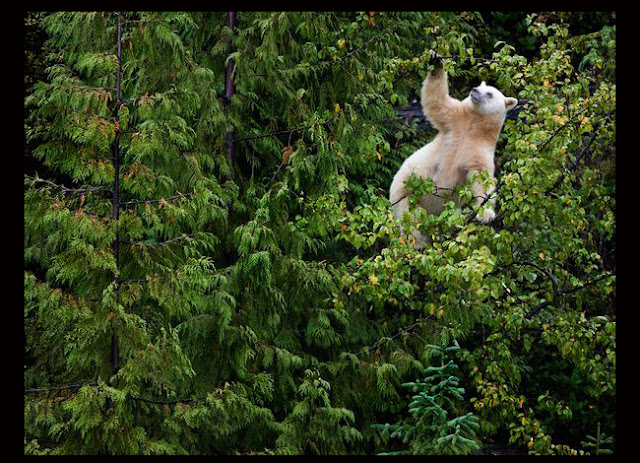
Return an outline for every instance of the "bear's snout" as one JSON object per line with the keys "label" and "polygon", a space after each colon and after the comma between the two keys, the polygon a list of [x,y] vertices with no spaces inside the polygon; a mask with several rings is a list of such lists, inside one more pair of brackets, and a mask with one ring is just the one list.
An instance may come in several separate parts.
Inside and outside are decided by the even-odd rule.
{"label": "bear's snout", "polygon": [[469,95],[471,99],[474,103],[478,103],[481,99],[481,95],[480,91],[476,88],[472,88]]}

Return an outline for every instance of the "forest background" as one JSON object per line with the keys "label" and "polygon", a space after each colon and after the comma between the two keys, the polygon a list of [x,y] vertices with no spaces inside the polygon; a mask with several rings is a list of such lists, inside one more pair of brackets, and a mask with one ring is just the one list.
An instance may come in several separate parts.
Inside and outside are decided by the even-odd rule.
{"label": "forest background", "polygon": [[[615,453],[616,399],[616,179],[616,26],[613,12],[54,12],[25,14],[24,315],[24,450],[26,454],[270,454],[485,453],[497,446],[532,454]],[[462,98],[483,79],[520,102],[505,122],[496,152],[496,220],[486,226],[473,220],[478,206],[448,207],[437,217],[415,208],[402,225],[432,236],[433,245],[418,252],[401,236],[387,197],[391,179],[404,159],[435,136],[416,103],[421,82],[432,67],[434,53],[443,58],[452,96]],[[412,179],[413,199],[434,189],[432,182]],[[468,184],[456,192],[470,199]]]}

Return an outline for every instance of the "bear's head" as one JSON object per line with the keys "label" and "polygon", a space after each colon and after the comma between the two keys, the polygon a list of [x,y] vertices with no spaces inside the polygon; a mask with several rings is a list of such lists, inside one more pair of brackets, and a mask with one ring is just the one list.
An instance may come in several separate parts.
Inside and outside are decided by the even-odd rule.
{"label": "bear's head", "polygon": [[505,97],[497,88],[487,85],[483,80],[480,85],[471,90],[468,98],[474,110],[485,115],[496,115],[503,118],[509,110],[513,109],[517,103],[517,99],[512,97]]}

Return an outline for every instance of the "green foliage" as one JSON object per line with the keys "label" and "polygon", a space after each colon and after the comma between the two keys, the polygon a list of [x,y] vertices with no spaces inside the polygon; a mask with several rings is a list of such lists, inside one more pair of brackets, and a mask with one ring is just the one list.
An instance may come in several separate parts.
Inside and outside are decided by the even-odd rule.
{"label": "green foliage", "polygon": [[418,394],[413,396],[409,406],[410,419],[398,425],[373,425],[377,429],[393,438],[400,438],[410,449],[403,451],[387,453],[388,454],[448,455],[469,454],[479,449],[476,433],[479,427],[479,419],[470,412],[463,415],[457,413],[464,400],[464,388],[458,387],[460,381],[457,374],[458,367],[447,353],[460,349],[455,340],[452,346],[430,346],[432,359],[439,360],[440,365],[427,367],[424,371],[424,378],[402,384]]}
{"label": "green foliage", "polygon": [[613,443],[613,438],[600,431],[600,424],[598,421],[596,437],[587,434],[587,442],[580,442],[584,447],[590,449],[596,455],[604,455],[613,453],[611,450],[604,447],[605,445],[609,445]]}
{"label": "green foliage", "polygon": [[[29,88],[25,100],[25,133],[31,160],[24,179],[25,454],[374,454],[396,449],[416,453],[468,453],[495,439],[535,454],[615,453],[616,329],[616,214],[615,149],[616,143],[615,14],[559,13],[545,15],[442,12],[241,12],[232,31],[222,12],[57,12],[27,16],[34,48],[47,52],[42,62],[30,54]],[[399,224],[392,216],[387,188],[402,161],[434,136],[414,122],[400,121],[393,107],[409,105],[417,97],[434,51],[443,56],[453,96],[461,97],[482,79],[520,100],[499,137],[496,158],[496,220],[487,226],[473,220],[478,210],[467,184],[447,192],[418,177],[409,180],[413,207],[421,194],[455,195],[468,201],[460,209],[450,200],[438,217],[414,206]],[[417,252],[401,232],[416,228],[433,238],[432,246]],[[393,423],[404,448],[391,447],[378,423]],[[226,66],[233,64],[232,98],[224,99]],[[434,364],[429,353],[435,344],[443,358]],[[456,342],[456,363],[444,358]],[[402,384],[415,388],[413,400]],[[49,38],[38,46],[38,33]]]}
{"label": "green foliage", "polygon": [[282,432],[276,441],[276,454],[341,454],[346,453],[350,446],[362,438],[360,432],[352,426],[355,420],[353,411],[343,408],[332,407],[329,399],[330,383],[320,377],[317,371],[305,370],[303,381],[298,388],[298,395],[301,399],[295,403],[291,412],[281,423]]}

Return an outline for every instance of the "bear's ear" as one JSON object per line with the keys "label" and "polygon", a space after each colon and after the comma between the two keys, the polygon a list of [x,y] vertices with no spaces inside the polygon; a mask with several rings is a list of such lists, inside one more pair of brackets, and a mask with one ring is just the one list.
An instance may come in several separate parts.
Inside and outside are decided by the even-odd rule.
{"label": "bear's ear", "polygon": [[514,108],[517,104],[517,99],[512,97],[506,97],[505,100],[505,106],[507,111],[508,111]]}

